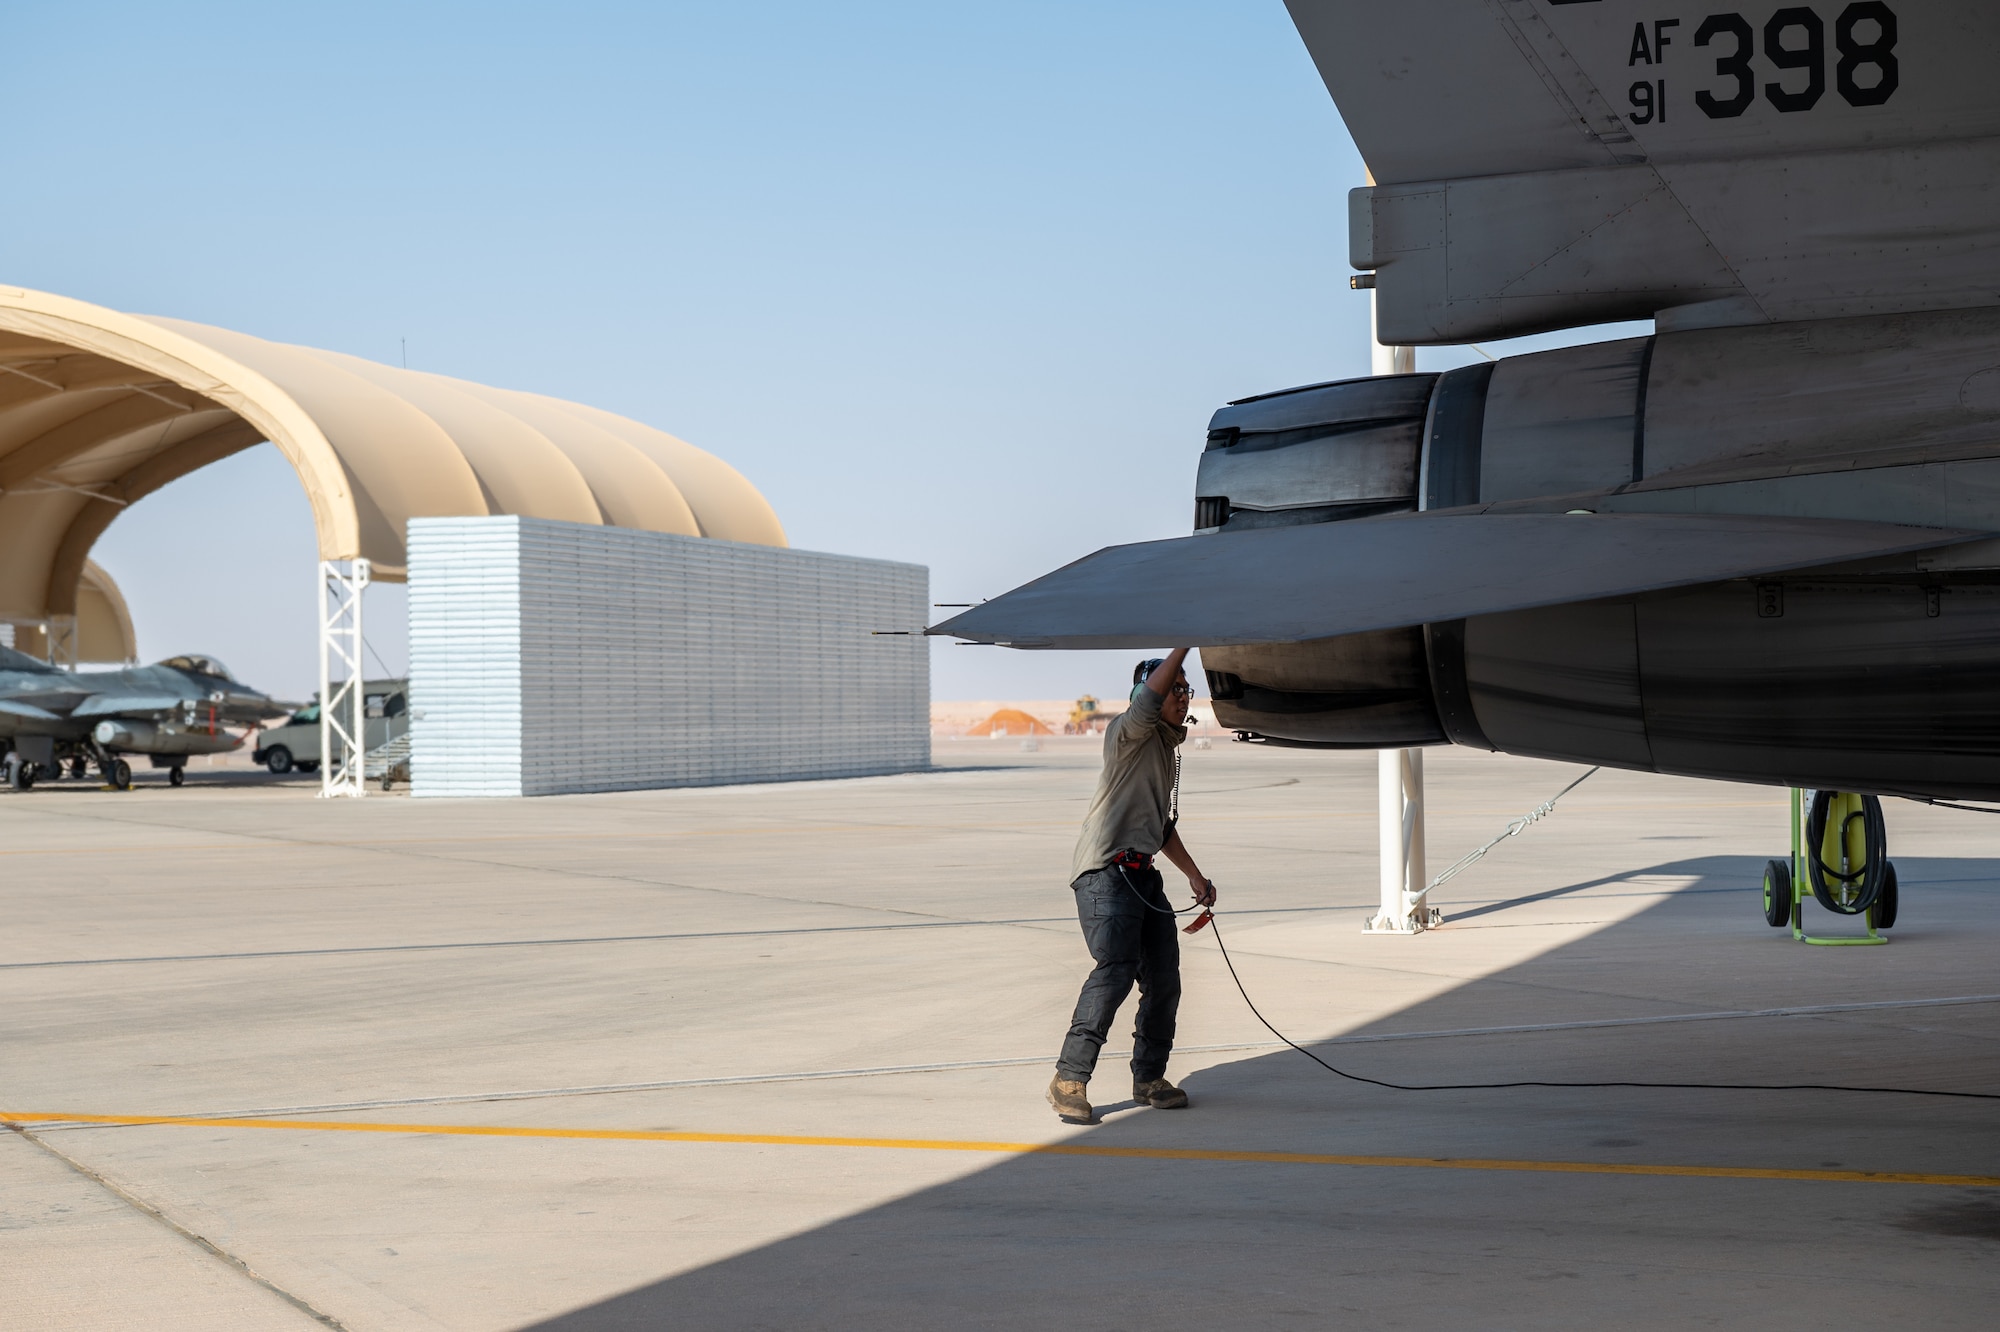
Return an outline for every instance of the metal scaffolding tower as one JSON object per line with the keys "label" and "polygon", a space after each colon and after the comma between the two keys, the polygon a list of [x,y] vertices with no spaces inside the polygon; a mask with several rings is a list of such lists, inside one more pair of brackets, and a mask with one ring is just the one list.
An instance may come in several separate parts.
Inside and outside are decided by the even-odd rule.
{"label": "metal scaffolding tower", "polygon": [[321,797],[365,795],[364,768],[365,692],[363,685],[363,596],[370,579],[370,561],[358,558],[351,561],[321,561],[319,574]]}

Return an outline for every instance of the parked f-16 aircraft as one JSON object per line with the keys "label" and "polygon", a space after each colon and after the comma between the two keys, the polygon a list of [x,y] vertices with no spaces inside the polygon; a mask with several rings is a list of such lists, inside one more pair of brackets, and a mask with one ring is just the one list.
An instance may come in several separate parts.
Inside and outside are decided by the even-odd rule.
{"label": "parked f-16 aircraft", "polygon": [[1451,344],[1648,317],[1656,332],[1453,370],[1328,383],[1241,399],[1215,413],[1198,459],[1194,535],[1104,550],[947,621],[932,632],[1022,647],[1200,646],[1220,725],[1288,742],[1384,749],[1447,742],[1591,764],[1838,791],[2000,800],[2000,362],[2000,87],[1986,66],[2000,46],[2000,6],[1984,0],[1831,0],[1785,5],[1714,0],[1290,0],[1291,14],[1374,178],[1351,196],[1349,240],[1356,287],[1374,288],[1382,343]]}
{"label": "parked f-16 aircraft", "polygon": [[174,656],[154,665],[109,672],[73,673],[7,648],[0,648],[0,744],[5,744],[5,779],[16,789],[30,788],[38,777],[59,776],[66,767],[72,776],[82,777],[93,763],[108,782],[122,789],[131,785],[131,766],[125,755],[147,755],[156,767],[168,767],[171,783],[180,786],[187,757],[238,749],[245,736],[228,731],[288,714],[292,709],[235,680],[226,667],[210,656]]}

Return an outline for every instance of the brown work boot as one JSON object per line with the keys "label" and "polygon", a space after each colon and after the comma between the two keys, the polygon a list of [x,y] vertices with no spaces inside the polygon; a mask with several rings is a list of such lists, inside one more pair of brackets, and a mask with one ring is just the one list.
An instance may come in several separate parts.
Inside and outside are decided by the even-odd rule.
{"label": "brown work boot", "polygon": [[1093,1109],[1087,1097],[1087,1082],[1063,1079],[1059,1075],[1049,1086],[1047,1098],[1063,1121],[1081,1124],[1093,1123]]}
{"label": "brown work boot", "polygon": [[1189,1098],[1185,1092],[1163,1077],[1149,1081],[1134,1081],[1133,1099],[1152,1108],[1167,1109],[1186,1108],[1189,1104]]}

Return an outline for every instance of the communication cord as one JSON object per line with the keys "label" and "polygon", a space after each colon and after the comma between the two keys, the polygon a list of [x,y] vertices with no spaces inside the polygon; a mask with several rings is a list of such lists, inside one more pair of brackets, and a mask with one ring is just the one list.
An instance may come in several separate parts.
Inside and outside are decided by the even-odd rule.
{"label": "communication cord", "polygon": [[[1981,1100],[2000,1100],[2000,1093],[1817,1084],[1750,1084],[1617,1080],[1595,1081],[1520,1080],[1501,1082],[1456,1084],[1405,1084],[1369,1077],[1338,1068],[1282,1033],[1257,1009],[1233,963],[1223,938],[1219,920],[1211,907],[1206,923],[1212,925],[1215,941],[1236,988],[1257,1021],[1278,1040],[1340,1078],[1398,1091],[1494,1090],[1528,1088],[1578,1089],[1672,1089],[1750,1091],[1808,1091],[1921,1096]],[[1584,780],[1580,778],[1526,818],[1509,825],[1509,831],[1438,878],[1440,883],[1499,843],[1546,815],[1559,798]],[[1119,874],[1136,898],[1149,910],[1176,916],[1195,909],[1194,905],[1181,912],[1157,906],[1147,900],[1121,864]]]}
{"label": "communication cord", "polygon": [[1697,1082],[1631,1081],[1556,1081],[1534,1080],[1462,1084],[1403,1084],[1343,1071],[1287,1037],[1264,1017],[1250,998],[1224,943],[1218,920],[1213,921],[1216,942],[1234,983],[1258,1022],[1281,1042],[1317,1063],[1327,1071],[1345,1079],[1400,1091],[1480,1090],[1527,1088],[1607,1089],[1612,1088],[1724,1090],[1741,1091],[1813,1091],[1911,1095],[2000,1101],[2000,1094],[1944,1090],[1805,1084],[1740,1084]]}

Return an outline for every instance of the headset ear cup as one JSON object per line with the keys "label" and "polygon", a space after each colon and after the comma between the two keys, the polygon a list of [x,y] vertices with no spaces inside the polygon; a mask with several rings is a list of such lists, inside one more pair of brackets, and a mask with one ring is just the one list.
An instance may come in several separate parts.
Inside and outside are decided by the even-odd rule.
{"label": "headset ear cup", "polygon": [[1164,664],[1164,658],[1144,659],[1135,666],[1132,678],[1132,688],[1128,696],[1128,702],[1136,702],[1140,690],[1155,670]]}

